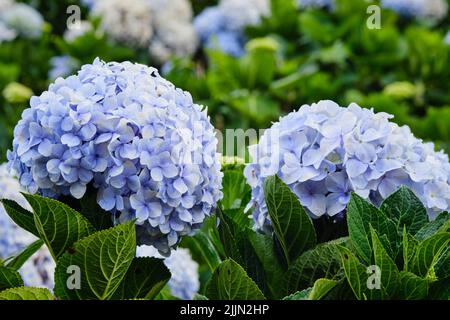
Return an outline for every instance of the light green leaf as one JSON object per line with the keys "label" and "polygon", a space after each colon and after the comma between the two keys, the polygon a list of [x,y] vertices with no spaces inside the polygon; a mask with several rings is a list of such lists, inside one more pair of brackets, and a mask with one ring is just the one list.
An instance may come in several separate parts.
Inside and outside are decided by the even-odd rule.
{"label": "light green leaf", "polygon": [[[56,296],[62,299],[95,299],[104,300],[111,299],[125,277],[129,268],[131,265],[136,253],[136,235],[134,222],[131,221],[106,230],[97,232],[75,243],[74,248],[64,253],[58,261],[55,273],[55,292]],[[80,289],[72,289],[68,287],[67,283],[73,284],[70,278],[70,266],[76,266],[80,268],[81,278]]]}
{"label": "light green leaf", "polygon": [[337,285],[337,281],[328,279],[317,279],[308,297],[308,300],[320,300],[325,296]]}
{"label": "light green leaf", "polygon": [[232,209],[238,209],[246,205],[246,202],[249,197],[248,196],[251,191],[250,187],[247,183],[242,171],[242,170],[237,169],[231,170],[225,170],[222,182],[223,189],[222,189],[224,196],[220,203],[223,210]]}
{"label": "light green leaf", "polygon": [[403,238],[403,257],[404,265],[403,269],[404,271],[408,271],[413,258],[416,252],[419,242],[416,238],[406,232],[406,228],[404,229]]}
{"label": "light green leaf", "polygon": [[51,293],[48,289],[44,288],[22,287],[13,288],[0,292],[0,300],[55,300]]}
{"label": "light green leaf", "polygon": [[71,246],[80,239],[92,233],[94,229],[87,219],[79,213],[63,203],[53,199],[42,197],[37,195],[23,194],[33,209],[33,215],[36,228],[39,234],[38,237],[44,241],[55,260],[56,260]]}
{"label": "light green leaf", "polygon": [[411,271],[415,274],[421,277],[425,277],[428,279],[433,280],[436,278],[434,268],[438,260],[440,255],[450,240],[450,233],[438,233],[426,239],[419,243],[415,254],[412,262]]}
{"label": "light green leaf", "polygon": [[282,300],[308,300],[308,297],[312,290],[312,287],[299,291],[297,291],[297,292],[283,298]]}
{"label": "light green leaf", "polygon": [[421,278],[410,272],[402,271],[399,275],[399,285],[398,294],[397,294],[400,299],[407,300],[417,300],[426,298],[428,294],[428,280]]}
{"label": "light green leaf", "polygon": [[206,290],[206,296],[212,300],[264,300],[265,298],[261,291],[251,278],[247,275],[245,271],[241,266],[231,259],[227,259],[219,265],[214,272]]}
{"label": "light green leaf", "polygon": [[7,267],[15,270],[19,270],[28,259],[41,248],[44,243],[44,241],[40,239],[27,246],[20,254],[19,254],[14,257],[10,260],[8,262],[6,265]]}
{"label": "light green leaf", "polygon": [[305,251],[313,247],[316,243],[316,236],[314,227],[310,218],[301,205],[295,194],[291,191],[287,185],[282,182],[278,176],[273,176],[266,179],[264,185],[264,190],[265,198],[270,218],[276,235],[282,250],[288,266]]}
{"label": "light green leaf", "polygon": [[2,291],[10,288],[23,286],[23,281],[19,273],[16,271],[12,269],[6,267],[0,266],[0,291]]}
{"label": "light green leaf", "polygon": [[114,294],[113,299],[142,299],[149,300],[154,299],[157,295],[171,278],[171,274],[161,259],[145,257],[140,258],[134,258],[130,266],[124,279],[118,289]]}
{"label": "light green leaf", "polygon": [[428,222],[428,217],[425,208],[422,203],[411,190],[406,187],[402,186],[394,193],[387,198],[382,204],[380,208],[386,215],[389,218],[396,222],[398,231],[401,232],[405,226],[408,233],[414,234]]}

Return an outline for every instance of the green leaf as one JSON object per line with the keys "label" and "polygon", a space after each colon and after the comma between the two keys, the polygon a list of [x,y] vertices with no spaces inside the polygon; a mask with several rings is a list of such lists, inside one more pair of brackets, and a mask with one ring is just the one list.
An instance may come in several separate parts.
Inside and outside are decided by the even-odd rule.
{"label": "green leaf", "polygon": [[308,297],[308,300],[320,300],[324,297],[337,285],[337,281],[328,279],[318,279],[315,283]]}
{"label": "green leaf", "polygon": [[264,192],[267,206],[274,230],[282,250],[288,266],[292,264],[295,259],[305,251],[313,247],[316,243],[316,236],[314,227],[310,218],[301,205],[295,194],[291,191],[287,185],[282,182],[280,178],[275,175],[266,179],[264,185]]}
{"label": "green leaf", "polygon": [[[423,240],[435,234],[440,230],[446,228],[447,225],[450,225],[450,213],[448,212],[442,212],[435,220],[428,223],[421,228],[415,235],[415,237],[419,240]],[[445,232],[445,230],[441,231]]]}
{"label": "green leaf", "polygon": [[0,291],[2,291],[10,288],[24,286],[23,281],[19,273],[16,271],[12,269],[6,267],[0,266]]}
{"label": "green leaf", "polygon": [[87,219],[79,213],[63,203],[53,199],[42,197],[37,195],[23,194],[33,209],[34,222],[40,238],[45,242],[50,252],[56,261],[70,246],[80,239],[91,234],[95,230]]}
{"label": "green leaf", "polygon": [[399,275],[399,285],[397,294],[400,299],[407,300],[415,300],[424,299],[428,294],[428,280],[421,278],[414,274],[406,271],[402,271]]}
{"label": "green leaf", "polygon": [[425,277],[432,280],[436,278],[434,268],[438,260],[440,255],[450,240],[450,233],[439,233],[420,242],[418,246],[412,262],[411,271],[418,276]]}
{"label": "green leaf", "polygon": [[134,258],[129,268],[125,277],[117,291],[115,293],[113,299],[144,299],[149,300],[154,299],[170,279],[171,275],[169,271],[161,259],[145,257],[141,258]]}
{"label": "green leaf", "polygon": [[19,270],[28,259],[41,248],[44,243],[44,241],[40,239],[27,246],[20,254],[17,255],[9,261],[8,262],[6,266],[9,268],[16,270]]}
{"label": "green leaf", "polygon": [[312,290],[312,287],[299,291],[297,291],[297,292],[283,298],[282,300],[308,300],[308,297]]}
{"label": "green leaf", "polygon": [[[62,299],[95,299],[104,300],[111,299],[125,277],[131,265],[136,253],[136,235],[134,222],[131,221],[106,230],[100,231],[80,240],[74,244],[74,248],[64,253],[58,261],[55,272],[55,292],[56,296]],[[70,266],[78,266],[81,274],[80,288],[71,289],[67,284],[76,284],[71,277],[76,275],[76,273],[70,273]]]}
{"label": "green leaf", "polygon": [[197,253],[206,264],[211,272],[221,263],[221,259],[214,244],[211,238],[202,230],[198,230],[194,236],[190,237],[185,237],[182,241],[182,246],[190,249],[193,253]]}
{"label": "green leaf", "polygon": [[312,249],[305,252],[298,258],[295,261],[286,274],[285,279],[286,293],[290,293],[299,291],[305,288],[312,287],[317,279],[322,278],[328,278],[330,279],[341,276],[340,273],[342,267],[341,262],[341,256],[339,252],[338,245],[342,245],[348,242],[348,238],[342,238],[336,240],[321,244]]}
{"label": "green leaf", "polygon": [[193,298],[194,301],[201,301],[210,300],[207,297],[199,294],[195,294]]}
{"label": "green leaf", "polygon": [[251,278],[247,275],[245,271],[241,266],[231,259],[227,259],[219,265],[214,272],[206,290],[206,296],[212,300],[263,300],[265,298],[261,291]]}
{"label": "green leaf", "polygon": [[386,216],[383,212],[361,197],[354,193],[352,193],[350,201],[347,207],[347,219],[349,235],[353,246],[357,254],[366,265],[370,265],[372,261],[372,251],[370,233],[370,224],[377,231],[381,238],[385,234],[390,244],[389,248],[391,252],[396,250],[398,234],[397,233],[397,228],[394,222],[388,218]]}
{"label": "green leaf", "polygon": [[355,296],[358,300],[377,299],[381,299],[382,295],[380,289],[368,289],[368,282],[369,278],[368,273],[368,268],[361,264],[353,253],[347,248],[340,246],[339,248],[340,252],[345,275],[347,281]]}
{"label": "green leaf", "polygon": [[0,292],[0,300],[55,300],[51,293],[48,289],[44,288],[22,287],[13,288]]}
{"label": "green leaf", "polygon": [[435,266],[435,273],[436,275],[439,279],[450,278],[450,242],[443,251],[440,256]]}
{"label": "green leaf", "polygon": [[221,205],[223,210],[232,209],[237,209],[242,207],[246,205],[246,201],[251,190],[249,185],[248,185],[244,176],[242,170],[235,169],[233,170],[225,170],[222,182],[223,189],[222,189],[224,196],[221,201]]}
{"label": "green leaf", "polygon": [[282,297],[284,286],[285,272],[276,255],[273,240],[270,236],[254,232],[250,230],[247,230],[247,235],[264,270],[265,282],[266,280],[265,287],[268,288],[264,292],[267,297],[273,299],[277,299]]}
{"label": "green leaf", "polygon": [[406,228],[404,229],[403,238],[403,260],[404,264],[403,269],[404,271],[408,271],[413,259],[417,249],[419,242],[416,238],[406,232]]}
{"label": "green leaf", "polygon": [[375,261],[375,265],[379,268],[380,272],[380,284],[381,288],[382,298],[389,298],[393,297],[397,288],[399,279],[399,272],[397,267],[395,263],[392,259],[388,254],[382,244],[375,230],[371,227],[371,235],[374,255]]}
{"label": "green leaf", "polygon": [[34,222],[33,213],[23,208],[15,201],[6,199],[1,200],[6,211],[11,218],[17,225],[31,233],[39,238],[39,233],[36,227]]}
{"label": "green leaf", "polygon": [[401,232],[405,226],[408,233],[414,234],[428,222],[428,217],[425,208],[422,203],[411,190],[406,187],[402,186],[394,193],[387,198],[382,204],[380,208],[387,216],[389,218],[396,222],[398,231]]}

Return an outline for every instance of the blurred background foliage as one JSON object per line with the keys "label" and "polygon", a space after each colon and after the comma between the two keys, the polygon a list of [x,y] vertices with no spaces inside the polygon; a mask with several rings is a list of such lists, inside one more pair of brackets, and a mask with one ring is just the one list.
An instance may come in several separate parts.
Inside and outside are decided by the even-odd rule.
{"label": "blurred background foliage", "polygon": [[[0,41],[0,154],[3,160],[11,142],[13,129],[28,101],[31,94],[39,94],[51,84],[52,57],[67,56],[73,61],[71,73],[83,64],[92,62],[97,56],[104,60],[128,60],[158,67],[166,78],[193,95],[194,100],[207,106],[216,128],[265,128],[280,116],[303,105],[329,98],[344,106],[354,101],[361,106],[394,114],[396,123],[409,125],[418,137],[436,142],[438,147],[450,152],[450,65],[450,46],[444,39],[450,27],[449,17],[436,22],[403,17],[394,11],[383,8],[381,12],[381,29],[366,28],[368,6],[379,1],[336,0],[333,11],[322,8],[299,8],[295,0],[271,0],[271,14],[262,18],[260,23],[246,28],[245,53],[239,56],[233,56],[219,50],[200,46],[192,57],[176,57],[163,64],[153,61],[146,50],[135,48],[116,42],[100,30],[100,18],[88,16],[89,9],[85,2],[63,0],[55,1],[30,0],[23,1],[39,11],[45,21],[41,35],[37,38],[18,37],[11,41]],[[93,25],[90,30],[70,41],[65,37],[67,16],[66,9],[71,4],[80,5],[83,20],[89,19]],[[192,0],[193,14],[197,15],[207,7],[216,5],[218,1],[204,0]]]}

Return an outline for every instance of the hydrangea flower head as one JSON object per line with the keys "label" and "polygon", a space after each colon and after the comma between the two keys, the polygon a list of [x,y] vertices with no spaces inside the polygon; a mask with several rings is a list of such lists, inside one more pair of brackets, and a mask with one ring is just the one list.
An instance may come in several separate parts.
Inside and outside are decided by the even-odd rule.
{"label": "hydrangea flower head", "polygon": [[334,5],[334,0],[298,0],[297,3],[300,8],[318,8],[333,9],[335,4]]}
{"label": "hydrangea flower head", "polygon": [[391,9],[396,12],[403,16],[408,17],[423,19],[429,19],[437,21],[441,20],[447,16],[448,6],[447,2],[444,0],[382,0],[381,3],[383,7]]}
{"label": "hydrangea flower head", "polygon": [[433,143],[424,143],[413,136],[408,127],[400,127],[389,120],[393,117],[385,113],[375,113],[371,110],[362,108],[353,103],[346,108],[342,108],[332,101],[321,101],[316,104],[306,105],[282,118],[263,134],[258,145],[251,146],[249,150],[254,162],[246,166],[244,173],[252,189],[252,199],[248,206],[254,206],[253,215],[257,229],[270,230],[270,220],[264,198],[263,185],[266,177],[277,175],[289,186],[312,217],[317,218],[325,215],[338,217],[344,214],[351,192],[355,192],[377,205],[404,184],[414,191],[427,208],[430,218],[434,218],[436,214],[449,208],[450,204],[450,166],[447,155],[442,152],[435,152]]}
{"label": "hydrangea flower head", "polygon": [[[23,3],[16,3],[11,1],[0,3],[0,22],[3,26],[3,30],[6,27],[14,31],[18,34],[26,38],[34,39],[39,38],[42,32],[44,21],[42,15],[32,7]],[[5,31],[3,31],[4,35]],[[11,34],[9,34],[10,38]]]}
{"label": "hydrangea flower head", "polygon": [[49,62],[51,67],[51,68],[48,75],[50,79],[54,80],[58,78],[59,77],[65,77],[70,75],[79,65],[77,60],[67,55],[62,55],[64,56],[56,56],[51,58]]}
{"label": "hydrangea flower head", "polygon": [[268,0],[250,0],[246,1],[232,0],[221,0],[217,6],[209,7],[203,10],[194,20],[194,26],[202,42],[207,48],[218,49],[231,55],[236,56],[241,56],[244,52],[244,47],[245,39],[244,30],[247,26],[251,26],[260,23],[262,17],[270,14],[270,4]]}
{"label": "hydrangea flower head", "polygon": [[[4,260],[14,256],[18,254],[37,239],[30,233],[17,226],[7,214],[2,204],[0,204],[0,258]],[[24,284],[28,286],[53,288],[53,275],[55,266],[47,247],[42,247],[23,265],[19,271],[24,281]],[[0,165],[0,199],[7,199],[14,200],[27,209],[31,209],[25,199],[20,193],[21,189],[19,182],[10,176],[6,164]]]}
{"label": "hydrangea flower head", "polygon": [[[164,263],[171,273],[171,278],[168,283],[172,295],[180,299],[187,300],[192,300],[197,292],[198,293],[200,286],[198,270],[198,265],[192,258],[188,249],[183,248],[179,248],[174,250],[170,257],[164,259]],[[151,257],[162,258],[151,246],[141,246],[137,248],[137,256],[142,257]]]}
{"label": "hydrangea flower head", "polygon": [[137,219],[138,241],[142,244],[154,245],[164,254],[170,254],[170,248],[176,246],[181,236],[189,234],[200,226],[205,218],[210,215],[218,200],[222,197],[220,164],[215,133],[204,108],[194,103],[190,94],[179,89],[161,77],[156,69],[142,65],[128,62],[118,63],[106,63],[96,59],[93,64],[84,65],[78,73],[65,79],[59,78],[40,97],[32,97],[30,101],[31,107],[25,110],[14,132],[13,151],[8,153],[8,157],[22,184],[31,193],[38,192],[46,196],[70,195],[79,199],[83,197],[89,184],[97,190],[97,202],[105,211],[111,211],[118,222]]}

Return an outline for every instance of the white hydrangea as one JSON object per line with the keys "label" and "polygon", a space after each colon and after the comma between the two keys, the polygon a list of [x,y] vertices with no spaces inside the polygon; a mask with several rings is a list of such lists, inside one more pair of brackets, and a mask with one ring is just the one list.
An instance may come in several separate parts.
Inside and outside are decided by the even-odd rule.
{"label": "white hydrangea", "polygon": [[63,36],[65,41],[69,42],[73,42],[74,41],[81,36],[90,31],[94,29],[93,28],[92,24],[88,21],[80,21],[80,23],[75,27],[68,29],[65,31]]}
{"label": "white hydrangea", "polygon": [[[0,0],[0,22],[3,26],[2,30],[4,35],[5,34],[9,35],[9,38],[13,39],[11,32],[5,32],[6,28],[7,28],[26,38],[34,39],[39,38],[42,32],[44,21],[42,15],[32,7],[26,4],[6,0]],[[0,42],[2,37],[0,35]]]}
{"label": "white hydrangea", "polygon": [[269,15],[271,10],[270,5],[270,1],[266,0],[248,0],[244,1],[240,0],[221,0],[219,3],[219,7],[223,13],[225,17],[226,21],[228,21],[229,27],[236,30],[241,30],[247,26],[255,25],[260,23],[262,17]]}
{"label": "white hydrangea", "polygon": [[129,0],[125,1],[121,0],[99,0],[94,3],[92,10],[93,15],[101,17],[101,28],[116,41],[139,47],[145,46],[149,41],[153,33],[151,26],[152,22],[152,16],[146,0]]}

